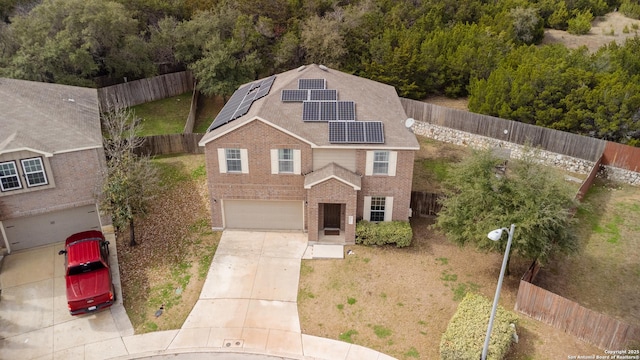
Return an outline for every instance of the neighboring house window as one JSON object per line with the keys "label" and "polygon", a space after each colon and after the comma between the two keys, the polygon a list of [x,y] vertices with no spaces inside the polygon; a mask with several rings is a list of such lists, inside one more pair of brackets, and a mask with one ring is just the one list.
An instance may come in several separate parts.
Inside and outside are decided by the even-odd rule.
{"label": "neighboring house window", "polygon": [[0,163],[0,187],[2,191],[6,191],[18,189],[22,188],[20,181],[15,162],[11,161],[7,162]]}
{"label": "neighboring house window", "polygon": [[389,151],[374,151],[373,166],[373,175],[387,175],[389,168]]}
{"label": "neighboring house window", "polygon": [[366,151],[366,162],[365,175],[368,176],[377,175],[396,176],[396,171],[398,152],[396,151],[376,150],[371,151]]}
{"label": "neighboring house window", "polygon": [[371,197],[370,218],[370,222],[377,222],[384,221],[385,217],[385,209],[386,197]]}
{"label": "neighboring house window", "polygon": [[270,149],[271,167],[271,174],[292,174],[301,175],[301,150],[299,149],[280,148],[280,149]]}
{"label": "neighboring house window", "polygon": [[23,170],[26,181],[29,187],[39,186],[48,184],[46,175],[44,169],[43,163],[41,158],[33,158],[21,160]]}
{"label": "neighboring house window", "polygon": [[294,169],[293,149],[278,149],[278,168],[280,173],[293,173]]}
{"label": "neighboring house window", "polygon": [[228,172],[242,172],[242,167],[241,154],[240,149],[226,149],[226,164]]}

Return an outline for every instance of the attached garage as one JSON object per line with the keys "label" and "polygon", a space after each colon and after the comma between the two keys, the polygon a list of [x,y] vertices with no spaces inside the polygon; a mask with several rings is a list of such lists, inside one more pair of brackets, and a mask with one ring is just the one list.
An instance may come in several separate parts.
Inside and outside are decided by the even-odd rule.
{"label": "attached garage", "polygon": [[304,230],[304,202],[300,201],[267,201],[245,200],[223,200],[223,210],[224,224],[225,228],[234,229],[278,230]]}
{"label": "attached garage", "polygon": [[56,211],[44,214],[14,219],[9,219],[2,221],[2,226],[10,247],[11,251],[15,251],[64,241],[69,236],[77,232],[94,229],[99,231],[101,228],[98,213],[95,205],[90,205],[66,210]]}

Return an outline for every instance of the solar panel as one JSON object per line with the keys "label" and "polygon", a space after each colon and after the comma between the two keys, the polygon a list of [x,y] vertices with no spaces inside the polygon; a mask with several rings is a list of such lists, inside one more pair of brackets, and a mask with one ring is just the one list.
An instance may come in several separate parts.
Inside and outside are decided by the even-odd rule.
{"label": "solar panel", "polygon": [[346,122],[340,121],[330,121],[329,124],[329,143],[346,143]]}
{"label": "solar panel", "polygon": [[216,128],[224,125],[233,120],[246,114],[249,110],[254,101],[268,94],[272,85],[275,80],[275,75],[268,78],[243,86],[236,90],[232,96],[214,120],[207,130],[209,132]]}
{"label": "solar panel", "polygon": [[333,89],[313,89],[315,90],[310,90],[310,93],[309,100],[316,101],[336,101],[337,99],[337,90]]}
{"label": "solar panel", "polygon": [[300,90],[294,89],[296,90],[284,89],[286,90],[282,90],[281,97],[282,102],[300,102],[307,101],[309,96],[309,90]]}
{"label": "solar panel", "polygon": [[354,121],[356,120],[355,113],[355,103],[352,101],[337,101],[337,120],[347,120]]}
{"label": "solar panel", "polygon": [[382,122],[376,121],[329,121],[329,143],[384,143],[383,125]]}
{"label": "solar panel", "polygon": [[320,116],[319,120],[324,121],[330,121],[337,120],[336,105],[337,105],[335,101],[330,101],[328,102],[319,102],[320,106]]}
{"label": "solar panel", "polygon": [[308,102],[308,101],[303,103],[303,121],[319,121],[320,119],[320,102]]}
{"label": "solar panel", "polygon": [[347,141],[351,143],[362,143],[366,142],[365,139],[365,130],[364,132],[365,123],[363,122],[350,121],[346,123],[347,133]]}
{"label": "solar panel", "polygon": [[365,134],[367,143],[384,143],[384,136],[383,123],[378,121],[372,121],[368,122],[365,122]]}
{"label": "solar panel", "polygon": [[298,88],[301,89],[326,89],[326,84],[325,79],[299,79],[298,84]]}

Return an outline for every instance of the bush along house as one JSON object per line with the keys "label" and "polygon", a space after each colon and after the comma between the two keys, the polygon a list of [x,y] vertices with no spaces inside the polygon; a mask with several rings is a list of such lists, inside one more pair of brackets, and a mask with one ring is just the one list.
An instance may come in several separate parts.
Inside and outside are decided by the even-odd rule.
{"label": "bush along house", "polygon": [[408,120],[395,89],[390,86],[318,65],[308,65],[243,85],[235,92],[215,119],[200,142],[205,150],[213,229],[239,229],[307,231],[308,240],[347,244],[355,243],[355,223],[362,219],[373,222],[398,220],[407,221],[411,214],[410,201],[414,156],[419,147],[416,137],[407,126]]}

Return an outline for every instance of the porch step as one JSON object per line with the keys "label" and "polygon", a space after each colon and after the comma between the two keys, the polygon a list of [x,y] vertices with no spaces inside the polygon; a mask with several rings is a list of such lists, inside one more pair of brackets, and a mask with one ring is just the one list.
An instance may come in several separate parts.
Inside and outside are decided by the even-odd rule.
{"label": "porch step", "polygon": [[313,244],[308,246],[303,256],[303,259],[344,259],[344,246],[342,245]]}

